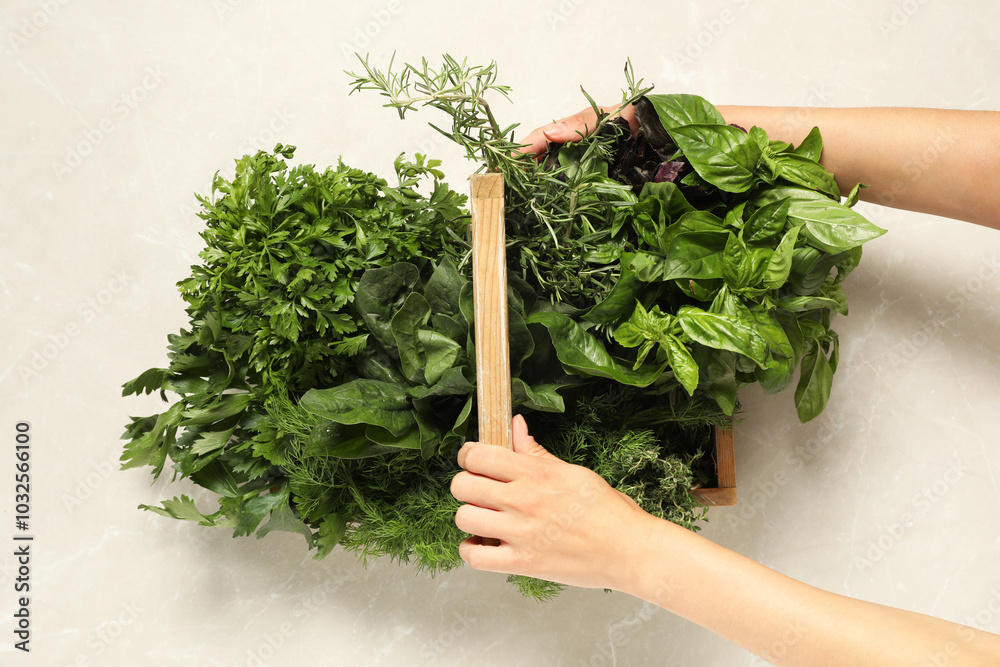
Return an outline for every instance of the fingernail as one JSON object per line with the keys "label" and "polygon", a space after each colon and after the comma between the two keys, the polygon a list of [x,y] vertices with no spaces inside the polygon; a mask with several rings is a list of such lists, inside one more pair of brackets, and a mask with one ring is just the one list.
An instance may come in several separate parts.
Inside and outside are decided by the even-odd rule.
{"label": "fingernail", "polygon": [[553,140],[553,137],[558,137],[564,134],[566,127],[565,123],[559,122],[542,129],[543,133],[548,139]]}

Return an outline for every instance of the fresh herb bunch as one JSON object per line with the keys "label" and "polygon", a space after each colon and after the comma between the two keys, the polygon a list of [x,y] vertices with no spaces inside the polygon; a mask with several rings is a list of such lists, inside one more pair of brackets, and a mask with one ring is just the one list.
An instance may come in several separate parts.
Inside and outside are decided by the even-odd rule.
{"label": "fresh herb bunch", "polygon": [[[633,102],[641,131],[631,138],[625,122],[603,112],[585,92],[598,120],[592,132],[575,144],[553,145],[541,163],[516,151],[512,125],[501,133],[482,95],[495,87],[495,67],[477,68],[447,57],[440,69],[405,67],[398,73],[378,71],[361,58],[366,74],[352,74],[354,89],[378,89],[402,115],[419,102],[452,115],[452,132],[441,131],[506,178],[506,219],[512,236],[509,273],[519,273],[553,301],[556,311],[594,335],[595,355],[631,361],[632,370],[653,382],[671,381],[692,396],[698,391],[710,393],[724,412],[732,415],[739,387],[758,382],[770,394],[788,389],[798,368],[801,372],[794,398],[800,420],[807,421],[823,412],[839,358],[839,339],[830,326],[834,313],[848,313],[842,282],[860,261],[862,244],[885,233],[853,210],[861,185],[843,203],[834,176],[819,164],[823,141],[816,127],[798,147],[769,139],[764,129],[730,126],[710,103],[695,95],[647,95],[627,63],[623,105]],[[599,363],[605,376],[627,381]],[[595,374],[594,369],[575,368],[578,373]]]}
{"label": "fresh herb bunch", "polygon": [[[622,104],[635,103],[641,132],[633,138],[624,123],[598,111],[596,129],[577,143],[552,147],[541,162],[516,152],[515,124],[501,129],[485,96],[509,92],[496,82],[496,66],[472,67],[448,57],[438,70],[426,64],[382,73],[363,60],[365,75],[355,75],[354,89],[379,89],[402,114],[420,105],[433,106],[453,117],[448,135],[482,166],[504,173],[507,189],[509,308],[513,407],[530,413],[534,437],[556,455],[595,470],[650,512],[694,529],[702,512],[689,490],[710,481],[702,468],[712,429],[734,413],[738,387],[756,381],[771,393],[786,388],[801,368],[795,400],[801,420],[811,419],[825,407],[838,357],[838,339],[829,326],[834,312],[847,313],[841,282],[860,260],[860,245],[883,232],[852,211],[857,189],[842,206],[834,179],[817,163],[822,146],[817,129],[798,148],[772,141],[758,128],[733,128],[703,99],[688,95],[650,96],[627,68]],[[396,185],[344,165],[323,171],[287,164],[295,149],[281,146],[240,159],[232,182],[216,176],[211,197],[200,197],[206,247],[191,277],[178,283],[190,317],[189,328],[169,337],[169,367],[150,369],[125,385],[123,394],[170,392],[178,397],[162,414],[133,419],[126,429],[123,468],[150,466],[157,477],[170,459],[175,473],[219,495],[218,510],[204,514],[187,495],[144,508],[165,515],[234,529],[234,536],[282,530],[300,533],[321,558],[339,544],[366,559],[385,555],[435,573],[459,565],[455,499],[449,494],[457,447],[476,436],[473,316],[464,197],[448,189],[434,159],[396,160]],[[525,595],[546,600],[560,589],[550,582],[512,576]],[[418,180],[431,179],[430,196],[417,193]]]}
{"label": "fresh herb bunch", "polygon": [[[131,420],[122,468],[150,465],[157,477],[170,459],[174,472],[219,495],[217,510],[203,513],[186,494],[143,509],[207,525],[232,527],[236,536],[280,530],[300,533],[321,558],[339,544],[366,559],[385,555],[435,573],[459,565],[458,544],[464,536],[453,524],[457,504],[449,490],[457,447],[476,434],[472,289],[464,268],[468,255],[464,198],[446,188],[434,159],[396,160],[397,186],[343,164],[320,173],[310,166],[288,167],[294,149],[282,146],[240,159],[232,182],[216,176],[211,197],[199,197],[206,226],[201,262],[179,286],[188,306],[190,328],[170,337],[169,367],[150,369],[125,385],[123,394],[159,392],[178,396],[164,413]],[[663,400],[660,391],[634,389],[628,405],[647,407],[631,430],[620,420],[604,425],[609,410],[578,411],[583,391],[621,394],[615,382],[594,383],[567,371],[558,359],[588,345],[587,332],[575,327],[567,336],[546,329],[547,317],[562,326],[572,325],[525,281],[511,277],[510,332],[514,408],[567,418],[552,429],[539,422],[539,440],[571,459],[603,472],[610,483],[635,490],[637,499],[668,519],[691,526],[700,509],[690,495],[692,448],[672,453],[651,444],[665,440],[663,427],[688,408]],[[512,577],[527,595],[545,599],[558,589],[552,584]],[[432,178],[431,194],[425,198],[414,190],[418,177]],[[698,424],[717,423],[719,411],[702,409]],[[643,446],[619,451],[612,444],[622,438]],[[621,366],[622,378],[635,375]],[[661,479],[663,469],[676,477]]]}

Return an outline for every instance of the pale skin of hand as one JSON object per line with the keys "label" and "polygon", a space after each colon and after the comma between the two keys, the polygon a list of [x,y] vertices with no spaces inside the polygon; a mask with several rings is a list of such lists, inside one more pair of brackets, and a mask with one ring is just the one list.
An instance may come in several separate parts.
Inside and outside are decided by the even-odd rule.
{"label": "pale skin of hand", "polygon": [[[462,558],[476,569],[533,576],[570,585],[622,591],[667,609],[780,666],[847,665],[946,665],[953,667],[1000,665],[1000,636],[932,617],[841,596],[798,582],[669,522],[652,517],[590,470],[559,461],[532,439],[520,415],[513,422],[514,450],[467,442],[457,457],[464,470],[453,480],[452,493],[464,504],[456,513],[456,525],[468,533],[500,539],[500,546],[484,546],[479,538],[469,538],[459,547]],[[798,145],[813,126],[821,127],[825,147],[821,162],[834,174],[843,193],[861,182],[869,185],[861,199],[884,205],[950,217],[1000,229],[1000,202],[994,195],[1000,171],[1000,113],[910,109],[803,109],[768,107],[717,107],[727,121],[748,128],[756,124],[774,138]],[[529,133],[524,151],[540,155],[548,143],[575,141],[595,126],[596,116],[590,108]],[[634,133],[639,129],[631,105],[620,111]],[[618,107],[601,107],[606,114]]]}
{"label": "pale skin of hand", "polygon": [[460,544],[460,556],[475,569],[532,576],[579,587],[608,588],[628,593],[671,611],[780,666],[848,665],[889,667],[899,665],[995,666],[1000,664],[1000,636],[928,616],[840,596],[791,579],[670,522],[652,517],[590,470],[561,461],[535,442],[521,416],[513,418],[513,450],[471,442],[462,447],[457,460],[464,470],[453,478],[452,493],[463,504],[456,513],[456,524],[463,532],[500,539],[500,546],[487,546],[476,536]]}

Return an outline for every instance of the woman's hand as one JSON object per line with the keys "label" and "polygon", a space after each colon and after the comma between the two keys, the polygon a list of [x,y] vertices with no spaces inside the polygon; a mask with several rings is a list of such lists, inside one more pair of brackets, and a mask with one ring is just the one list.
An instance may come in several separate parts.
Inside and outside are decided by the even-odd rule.
{"label": "woman's hand", "polygon": [[474,535],[500,539],[500,546],[484,546],[480,536],[467,539],[460,546],[460,556],[475,569],[526,575],[580,587],[624,589],[631,574],[632,555],[638,555],[643,545],[642,532],[647,521],[658,521],[638,507],[633,500],[609,486],[603,478],[588,469],[562,461],[545,450],[530,436],[523,417],[515,416],[513,422],[513,451],[491,445],[469,442],[459,451],[458,462],[465,470],[456,475],[451,486],[452,495],[465,504],[456,512],[456,526]]}
{"label": "woman's hand", "polygon": [[[579,112],[555,122],[538,128],[534,130],[526,136],[522,143],[529,144],[521,151],[539,156],[544,154],[549,142],[560,143],[575,142],[590,133],[597,125],[597,115],[592,107],[588,107]],[[628,122],[633,136],[639,131],[639,124],[635,117],[635,108],[630,104],[622,108],[619,115]],[[599,107],[603,113],[612,114],[616,112],[618,106]]]}

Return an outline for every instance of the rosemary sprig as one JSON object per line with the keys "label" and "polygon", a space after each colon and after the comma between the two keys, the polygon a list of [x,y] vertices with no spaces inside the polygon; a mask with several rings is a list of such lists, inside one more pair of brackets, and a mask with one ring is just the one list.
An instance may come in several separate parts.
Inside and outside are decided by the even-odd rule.
{"label": "rosemary sprig", "polygon": [[480,163],[482,168],[504,174],[506,189],[505,216],[512,233],[522,240],[508,253],[511,269],[540,288],[554,302],[565,302],[577,307],[586,307],[600,300],[617,280],[618,270],[613,248],[623,249],[623,240],[611,239],[611,227],[620,206],[635,203],[630,187],[607,178],[607,168],[615,146],[623,137],[626,130],[611,121],[623,108],[652,89],[635,80],[630,62],[625,64],[626,86],[621,103],[612,114],[604,113],[584,89],[583,94],[594,109],[597,120],[594,130],[569,152],[574,158],[540,161],[519,151],[524,145],[514,140],[515,123],[502,129],[486,97],[493,92],[509,100],[509,87],[496,84],[497,65],[471,66],[445,54],[441,67],[434,68],[423,58],[420,66],[406,65],[399,71],[393,71],[394,57],[384,72],[372,66],[366,57],[359,57],[364,73],[347,72],[353,78],[351,91],[374,90],[389,100],[384,106],[396,108],[401,118],[418,107],[431,106],[452,116],[450,131],[429,123],[432,127],[465,149],[466,157]]}

